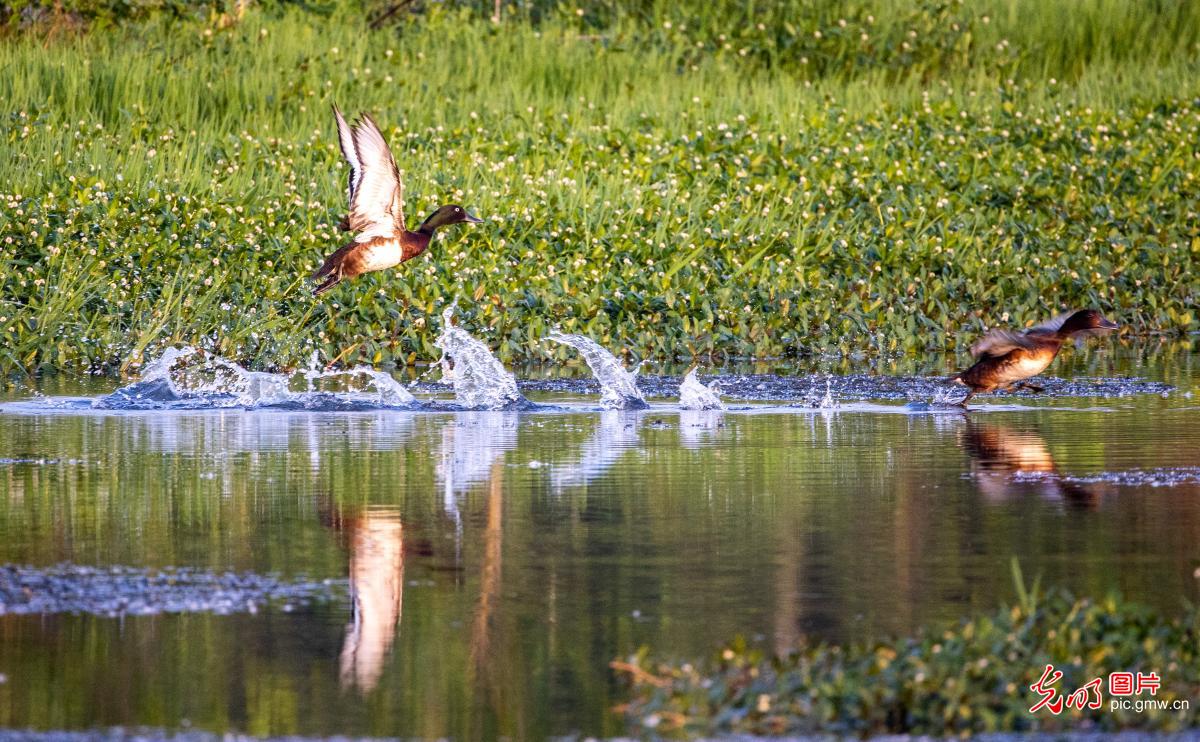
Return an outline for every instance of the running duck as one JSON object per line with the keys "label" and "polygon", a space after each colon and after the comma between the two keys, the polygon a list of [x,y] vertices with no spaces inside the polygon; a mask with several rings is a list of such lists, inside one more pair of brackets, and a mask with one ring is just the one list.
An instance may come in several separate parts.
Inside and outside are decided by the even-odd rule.
{"label": "running duck", "polygon": [[349,126],[336,104],[333,111],[337,126],[341,151],[350,168],[348,183],[349,214],[338,224],[342,230],[357,233],[354,239],[328,256],[312,279],[318,282],[313,295],[320,295],[344,280],[369,272],[388,269],[422,254],[429,246],[435,231],[440,227],[464,222],[477,223],[483,221],[456,204],[442,205],[414,230],[407,230],[403,210],[403,186],[392,153],[378,126],[368,114],[363,113],[353,127]]}
{"label": "running duck", "polygon": [[1117,324],[1104,318],[1099,311],[1089,309],[1065,313],[1048,321],[1021,332],[999,329],[991,329],[971,347],[972,356],[978,359],[973,366],[951,378],[953,382],[966,386],[969,393],[958,403],[963,406],[977,393],[1026,388],[1039,393],[1043,389],[1024,381],[1043,372],[1051,363],[1066,341],[1103,333],[1117,329]]}

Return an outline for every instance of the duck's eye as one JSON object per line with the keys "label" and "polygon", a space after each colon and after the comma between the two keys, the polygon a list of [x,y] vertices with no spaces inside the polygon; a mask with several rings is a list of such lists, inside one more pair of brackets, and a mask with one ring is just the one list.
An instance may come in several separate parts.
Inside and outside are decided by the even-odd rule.
{"label": "duck's eye", "polygon": [[461,208],[456,207],[455,210],[456,213],[460,213],[461,212]]}

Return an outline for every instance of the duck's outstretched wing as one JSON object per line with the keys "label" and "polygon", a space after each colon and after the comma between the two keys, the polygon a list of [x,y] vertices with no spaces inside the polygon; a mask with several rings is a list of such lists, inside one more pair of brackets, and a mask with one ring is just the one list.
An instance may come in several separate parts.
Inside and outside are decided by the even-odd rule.
{"label": "duck's outstretched wing", "polygon": [[1071,316],[1075,314],[1075,310],[1069,310],[1043,322],[1028,328],[1025,332],[1028,334],[1049,334],[1056,333]]}
{"label": "duck's outstretched wing", "polygon": [[970,351],[973,357],[977,358],[988,357],[1000,357],[1014,350],[1021,349],[1033,349],[1037,346],[1033,339],[1023,334],[1003,329],[996,328],[990,330],[979,340],[971,346]]}
{"label": "duck's outstretched wing", "polygon": [[335,104],[333,110],[338,131],[339,145],[344,158],[350,167],[347,186],[348,205],[352,206],[355,193],[362,178],[362,167],[355,146],[352,131],[339,109]]}
{"label": "duck's outstretched wing", "polygon": [[403,188],[393,156],[377,125],[369,115],[364,114],[351,131],[352,146],[360,168],[356,184],[352,173],[352,192],[348,221],[350,230],[359,233],[355,238],[357,242],[364,243],[375,239],[393,237],[404,230],[403,199]]}

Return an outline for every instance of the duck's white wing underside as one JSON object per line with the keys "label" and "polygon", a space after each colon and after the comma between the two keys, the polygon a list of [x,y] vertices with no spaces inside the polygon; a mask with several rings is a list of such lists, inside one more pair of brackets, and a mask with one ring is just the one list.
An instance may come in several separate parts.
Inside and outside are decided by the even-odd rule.
{"label": "duck's white wing underside", "polygon": [[347,186],[348,198],[348,206],[352,207],[354,196],[362,177],[362,167],[354,143],[352,131],[338,108],[334,106],[334,113],[338,131],[339,145],[344,158],[350,167]]}
{"label": "duck's white wing underside", "polygon": [[392,237],[404,230],[403,199],[403,187],[391,152],[377,125],[369,116],[364,114],[360,122],[351,130],[352,146],[359,165],[358,176],[354,178],[352,162],[351,199],[349,220],[351,231],[360,232],[355,239],[360,243],[383,237]]}
{"label": "duck's white wing underside", "polygon": [[1035,346],[1031,339],[1023,334],[998,328],[989,330],[983,337],[971,346],[970,350],[973,357],[999,357],[1019,348],[1031,349]]}

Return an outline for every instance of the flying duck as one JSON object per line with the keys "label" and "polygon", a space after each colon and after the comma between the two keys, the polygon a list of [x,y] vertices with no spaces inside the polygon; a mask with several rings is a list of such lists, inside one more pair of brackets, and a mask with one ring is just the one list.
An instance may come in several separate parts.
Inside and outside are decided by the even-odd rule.
{"label": "flying duck", "polygon": [[347,187],[348,191],[349,213],[338,225],[342,230],[357,233],[354,239],[328,256],[312,279],[318,282],[313,295],[320,295],[342,281],[367,272],[387,269],[418,256],[427,249],[437,228],[463,222],[477,223],[483,221],[456,204],[442,205],[413,231],[406,228],[403,210],[403,186],[393,156],[378,126],[368,114],[363,113],[352,128],[335,104],[333,111],[337,126],[341,151],[350,168]]}
{"label": "flying duck", "polygon": [[978,359],[974,365],[951,378],[953,382],[968,387],[968,393],[958,404],[963,405],[977,393],[1000,390],[1011,391],[1024,387],[1039,393],[1043,388],[1028,384],[1025,380],[1038,375],[1050,365],[1065,342],[1118,329],[1118,324],[1104,318],[1098,311],[1089,309],[1065,313],[1048,321],[1020,332],[996,328],[990,330],[970,348],[972,356]]}

